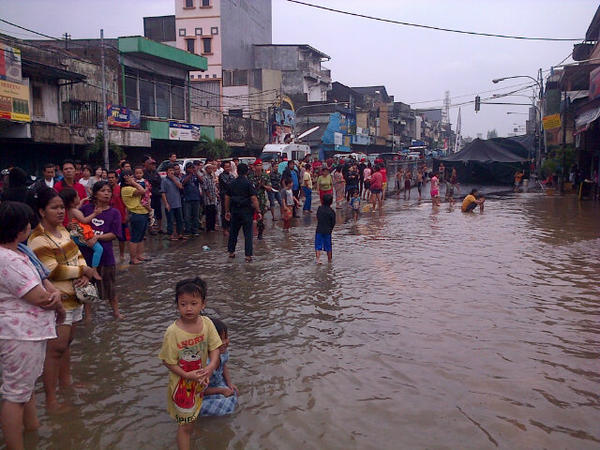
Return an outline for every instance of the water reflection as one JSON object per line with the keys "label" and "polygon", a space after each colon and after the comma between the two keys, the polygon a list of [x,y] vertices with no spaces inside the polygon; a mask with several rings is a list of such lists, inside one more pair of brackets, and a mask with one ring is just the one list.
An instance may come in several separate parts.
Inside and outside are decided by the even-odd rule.
{"label": "water reflection", "polygon": [[[231,339],[230,371],[241,393],[239,410],[232,417],[201,420],[194,443],[197,448],[491,448],[598,448],[600,436],[600,388],[598,300],[600,292],[598,223],[600,211],[596,204],[529,194],[507,198],[488,198],[485,214],[461,214],[459,208],[389,199],[382,213],[363,214],[357,223],[340,214],[334,233],[334,263],[314,265],[314,217],[302,217],[287,235],[267,218],[266,239],[256,245],[257,260],[251,264],[226,258],[222,236],[216,234],[189,244],[149,241],[154,258],[149,264],[128,268],[118,274],[126,322],[113,323],[106,308],[100,308],[93,325],[82,329],[73,348],[74,378],[85,383],[68,394],[75,413],[51,418],[43,415],[39,440],[29,437],[29,448],[173,448],[175,427],[165,410],[166,372],[156,357],[165,328],[177,316],[173,303],[173,282],[185,275],[202,275],[209,284],[207,313],[227,321]],[[212,250],[200,251],[205,244]]]}

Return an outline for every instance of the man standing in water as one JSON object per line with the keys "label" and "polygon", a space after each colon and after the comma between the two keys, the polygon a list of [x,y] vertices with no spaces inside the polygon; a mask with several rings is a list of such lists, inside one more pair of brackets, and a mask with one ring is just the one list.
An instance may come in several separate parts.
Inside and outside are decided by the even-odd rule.
{"label": "man standing in water", "polygon": [[262,216],[260,210],[256,191],[254,187],[247,177],[248,173],[248,165],[240,163],[238,167],[238,177],[228,185],[225,197],[225,219],[231,222],[228,244],[229,257],[234,259],[239,231],[243,226],[245,245],[245,250],[246,262],[251,262],[253,253],[252,231],[253,213],[255,213],[258,221],[262,220]]}
{"label": "man standing in water", "polygon": [[271,191],[272,189],[269,175],[266,174],[263,169],[263,164],[261,159],[256,159],[252,166],[252,172],[249,174],[248,179],[252,184],[256,191],[260,209],[261,219],[257,220],[257,228],[258,234],[257,238],[260,240],[262,239],[265,226],[264,223],[264,215],[266,214],[267,206],[267,192]]}

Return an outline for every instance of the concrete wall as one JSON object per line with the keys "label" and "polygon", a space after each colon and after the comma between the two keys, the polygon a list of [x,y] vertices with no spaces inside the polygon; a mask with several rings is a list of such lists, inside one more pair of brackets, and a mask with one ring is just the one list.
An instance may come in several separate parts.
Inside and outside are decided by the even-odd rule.
{"label": "concrete wall", "polygon": [[253,68],[253,44],[272,44],[272,13],[271,0],[221,0],[221,16],[222,62],[224,69],[248,69]]}
{"label": "concrete wall", "polygon": [[[46,83],[39,80],[30,80],[30,107],[31,117],[33,121],[49,122],[58,124],[60,115],[59,113],[58,96],[58,85],[51,82],[50,83]],[[42,108],[42,114],[35,115],[33,92],[35,90],[40,93]]]}
{"label": "concrete wall", "polygon": [[266,46],[268,47],[254,46],[254,67],[256,68],[273,69],[285,71],[292,71],[298,69],[299,53],[298,47],[294,46]]}

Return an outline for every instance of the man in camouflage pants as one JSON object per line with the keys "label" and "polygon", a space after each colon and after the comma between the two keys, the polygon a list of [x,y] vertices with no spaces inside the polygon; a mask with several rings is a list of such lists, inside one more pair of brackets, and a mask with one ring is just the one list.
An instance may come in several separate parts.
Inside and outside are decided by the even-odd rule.
{"label": "man in camouflage pants", "polygon": [[252,171],[248,176],[249,181],[251,182],[256,190],[261,214],[261,219],[257,221],[258,240],[262,239],[265,226],[264,223],[264,218],[267,208],[267,204],[268,200],[267,195],[267,191],[271,191],[272,189],[269,175],[264,172],[262,160],[258,159],[252,164]]}

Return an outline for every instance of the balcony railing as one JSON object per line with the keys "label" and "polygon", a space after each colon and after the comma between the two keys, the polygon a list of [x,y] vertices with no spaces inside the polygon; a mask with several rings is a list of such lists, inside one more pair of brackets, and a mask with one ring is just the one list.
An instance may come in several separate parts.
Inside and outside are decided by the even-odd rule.
{"label": "balcony railing", "polygon": [[102,105],[96,101],[83,101],[71,100],[62,103],[62,114],[63,122],[70,125],[91,127],[96,128],[103,119],[102,111],[103,111]]}

